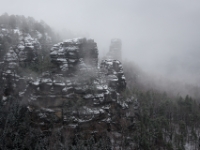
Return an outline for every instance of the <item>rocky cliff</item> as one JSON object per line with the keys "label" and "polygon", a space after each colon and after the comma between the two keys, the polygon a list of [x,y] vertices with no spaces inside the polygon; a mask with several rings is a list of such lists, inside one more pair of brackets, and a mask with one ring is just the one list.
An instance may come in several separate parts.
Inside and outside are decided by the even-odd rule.
{"label": "rocky cliff", "polygon": [[[123,136],[123,130],[126,121],[126,126],[131,127],[133,123],[135,112],[133,108],[136,107],[135,103],[136,99],[133,97],[126,99],[123,98],[123,93],[126,88],[126,81],[121,62],[121,41],[117,39],[111,41],[110,51],[108,59],[98,62],[98,51],[97,44],[93,39],[81,38],[69,39],[51,46],[53,38],[49,28],[45,28],[46,25],[38,23],[30,18],[26,21],[21,17],[22,23],[7,25],[0,19],[0,31],[0,81],[2,88],[0,89],[1,97],[1,101],[7,112],[9,112],[10,99],[14,98],[20,101],[21,105],[26,105],[31,122],[30,124],[32,128],[39,128],[44,132],[50,132],[55,129],[63,129],[66,140],[70,144],[74,143],[75,145],[79,144],[73,140],[81,136],[84,141],[94,137],[96,141],[104,140],[109,148],[112,145],[119,146]],[[39,69],[43,67],[47,67],[44,69]]]}
{"label": "rocky cliff", "polygon": [[52,61],[57,67],[56,73],[57,72],[63,73],[67,76],[72,75],[77,71],[84,69],[84,66],[88,68],[88,67],[93,68],[97,68],[98,62],[98,55],[97,44],[91,39],[82,38],[78,38],[76,39],[66,40],[66,41],[59,43],[53,46],[51,49],[50,58],[51,56]]}
{"label": "rocky cliff", "polygon": [[[42,34],[36,30],[35,30],[31,32],[24,32],[24,31],[17,28],[12,29],[1,27],[0,28],[0,44],[3,45],[0,49],[1,54],[4,54],[2,58],[1,60],[0,58],[0,82],[2,87],[1,90],[0,90],[3,96],[2,99],[5,101],[7,98],[7,96],[15,94],[19,95],[20,91],[23,91],[26,86],[27,79],[31,76],[29,75],[24,76],[23,69],[26,68],[30,67],[32,65],[37,65],[38,59],[38,58],[42,56],[38,56],[41,52],[42,48],[42,44],[38,41],[44,36],[45,36],[45,43],[51,42],[51,38],[47,34],[42,36]],[[33,34],[31,33],[35,31],[38,34]]]}
{"label": "rocky cliff", "polygon": [[[29,82],[29,87],[25,90],[29,98],[30,110],[35,110],[35,112],[40,112],[38,109],[42,110],[45,114],[45,109],[47,113],[51,112],[55,112],[59,111],[59,115],[57,119],[60,119],[65,122],[86,122],[95,120],[95,117],[98,118],[98,115],[105,115],[104,106],[107,110],[108,109],[107,105],[113,102],[115,102],[123,108],[129,107],[126,103],[120,101],[120,94],[126,87],[126,82],[121,63],[116,60],[106,60],[102,61],[100,69],[97,68],[98,58],[98,52],[96,44],[93,40],[88,40],[84,38],[70,40],[54,45],[52,49],[50,54],[52,61],[56,66],[53,72],[46,72],[40,77],[35,80]],[[85,119],[84,117],[93,112],[97,113],[95,116],[89,115],[92,118]],[[82,116],[84,118],[77,118],[77,114],[83,113],[83,112],[87,114]],[[73,103],[71,110],[67,107],[69,103]],[[44,115],[43,118],[48,120],[49,120],[48,115]],[[76,107],[76,111],[72,110]],[[105,116],[101,119],[106,119]],[[66,117],[70,115],[70,118]],[[74,117],[73,113],[76,114]],[[40,116],[40,113],[37,115]]]}
{"label": "rocky cliff", "polygon": [[[40,48],[40,44],[37,40],[33,40],[29,35],[14,48],[12,48],[7,52],[1,65],[5,66],[2,72],[2,78],[5,82],[2,100],[6,102],[7,98],[14,93],[23,101],[27,102],[28,106],[27,107],[31,117],[33,126],[39,126],[44,130],[49,130],[53,124],[53,126],[64,127],[69,135],[69,141],[73,140],[76,134],[83,134],[86,139],[95,135],[95,139],[103,135],[107,137],[112,142],[118,140],[123,136],[121,132],[122,129],[121,124],[122,121],[126,121],[128,127],[133,125],[134,111],[132,111],[133,104],[135,100],[133,97],[129,99],[123,99],[121,94],[126,88],[126,82],[121,61],[111,59],[103,60],[98,68],[98,52],[97,45],[92,39],[78,38],[65,41],[54,45],[51,49],[49,53],[53,67],[50,71],[44,72],[40,75],[33,78],[31,75],[23,76],[18,75],[20,66],[21,69],[30,63],[34,63],[37,59],[37,52]],[[23,87],[20,83],[24,83]],[[15,87],[21,87],[18,89]]]}

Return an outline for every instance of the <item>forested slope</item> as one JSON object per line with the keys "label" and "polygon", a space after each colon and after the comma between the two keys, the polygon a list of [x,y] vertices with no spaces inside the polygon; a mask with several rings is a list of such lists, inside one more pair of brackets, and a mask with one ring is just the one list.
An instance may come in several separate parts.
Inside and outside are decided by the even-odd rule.
{"label": "forested slope", "polygon": [[[90,39],[82,38],[70,40],[53,45],[60,40],[50,27],[43,22],[38,22],[30,17],[17,16],[4,14],[0,18],[0,58],[1,66],[0,70],[1,74],[0,83],[0,149],[34,149],[41,150],[45,149],[98,150],[124,149],[125,150],[141,150],[164,149],[168,150],[179,149],[199,149],[200,126],[199,128],[200,113],[198,97],[198,88],[194,88],[197,94],[191,95],[177,93],[174,89],[181,92],[181,85],[177,86],[172,82],[167,83],[173,87],[173,89],[159,88],[160,82],[146,74],[139,68],[130,63],[113,60],[102,61],[100,69],[98,71],[98,51],[96,43]],[[50,101],[53,103],[43,103],[37,106],[41,101],[41,96],[44,101]],[[77,69],[82,71],[77,73]],[[38,109],[33,109],[36,105]]]}

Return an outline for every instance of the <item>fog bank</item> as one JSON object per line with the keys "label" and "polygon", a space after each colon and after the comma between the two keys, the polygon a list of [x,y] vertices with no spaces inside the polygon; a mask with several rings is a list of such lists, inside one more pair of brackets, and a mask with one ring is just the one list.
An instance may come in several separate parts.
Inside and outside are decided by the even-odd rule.
{"label": "fog bank", "polygon": [[200,1],[193,0],[189,1],[185,0],[170,0],[166,1],[146,0],[108,0],[110,1],[102,0],[68,0],[64,1],[46,0],[41,1],[37,0],[32,1],[20,0],[17,1],[8,0],[4,1],[1,1],[0,10],[0,15],[6,12],[9,14],[29,16],[33,17],[37,20],[43,20],[61,34],[66,35],[66,38],[77,36],[85,36],[88,38],[93,38],[98,45],[100,56],[106,54],[109,49],[110,41],[111,39],[116,37],[122,39],[123,59],[126,60],[131,60],[144,70],[147,72],[175,80],[180,80],[184,82],[191,83],[198,85],[199,81],[199,76],[200,70],[199,66],[200,32],[199,28],[200,24]]}

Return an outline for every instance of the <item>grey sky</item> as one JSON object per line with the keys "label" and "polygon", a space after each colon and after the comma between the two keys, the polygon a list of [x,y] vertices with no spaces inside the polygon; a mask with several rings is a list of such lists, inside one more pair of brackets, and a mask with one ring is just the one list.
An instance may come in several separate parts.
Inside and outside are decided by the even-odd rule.
{"label": "grey sky", "polygon": [[97,43],[101,54],[109,50],[110,38],[117,37],[122,39],[123,49],[123,58],[126,58],[135,62],[144,69],[158,71],[171,60],[181,57],[187,59],[187,55],[192,51],[196,50],[200,50],[200,1],[196,0],[0,0],[1,3],[0,8],[0,14],[7,12],[10,16],[11,14],[29,16],[33,17],[37,20],[43,20],[52,27],[60,30],[64,28],[71,30],[75,32],[80,32],[95,40]]}

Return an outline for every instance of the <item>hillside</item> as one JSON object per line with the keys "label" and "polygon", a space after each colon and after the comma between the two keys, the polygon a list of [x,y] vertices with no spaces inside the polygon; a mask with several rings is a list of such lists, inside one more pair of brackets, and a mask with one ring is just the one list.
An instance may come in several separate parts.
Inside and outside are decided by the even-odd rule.
{"label": "hillside", "polygon": [[[98,44],[93,39],[81,38],[70,39],[62,41],[52,29],[43,22],[38,22],[30,17],[17,16],[4,14],[0,18],[0,82],[1,86],[0,91],[0,149],[40,149],[103,150],[101,149],[112,150],[122,149],[129,150],[140,150],[165,149],[169,150],[178,149],[199,149],[199,128],[200,113],[198,101],[186,94],[185,96],[176,94],[175,88],[182,88],[181,85],[167,91],[165,87],[157,86],[163,82],[154,82],[158,78],[153,78],[131,63],[125,62],[121,63],[118,59],[121,59],[121,39],[112,39],[109,54],[99,63],[99,55]],[[173,82],[167,83],[173,87]],[[197,98],[199,95],[191,95]]]}

